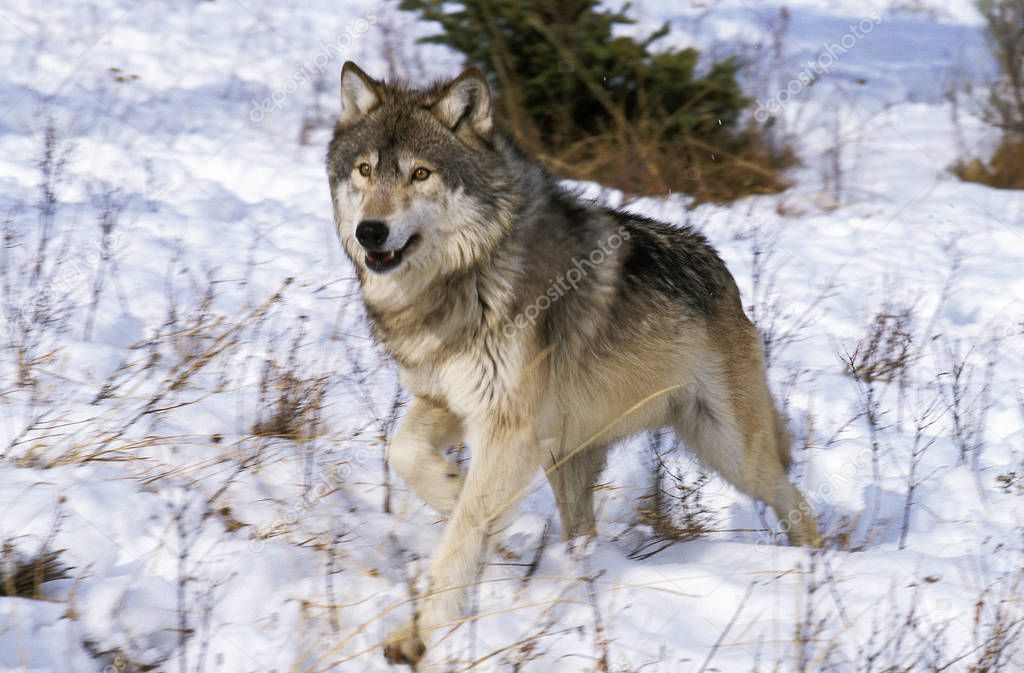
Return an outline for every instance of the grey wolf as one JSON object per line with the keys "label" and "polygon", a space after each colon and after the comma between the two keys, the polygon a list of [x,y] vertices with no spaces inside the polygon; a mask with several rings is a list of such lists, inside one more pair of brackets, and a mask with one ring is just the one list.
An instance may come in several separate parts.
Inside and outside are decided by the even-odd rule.
{"label": "grey wolf", "polygon": [[[769,392],[758,333],[745,315],[735,281],[705,237],[689,227],[676,227],[582,201],[563,189],[495,126],[487,81],[477,69],[425,88],[376,81],[350,62],[341,69],[341,111],[326,159],[337,233],[355,268],[372,331],[396,362],[412,402],[389,444],[389,463],[421,499],[450,518],[427,572],[427,589],[417,602],[414,619],[395,632],[384,650],[390,661],[415,664],[430,645],[463,617],[465,590],[488,552],[489,543],[535,475],[543,469],[555,494],[565,538],[589,534],[595,526],[592,490],[613,443],[645,430],[671,427],[686,446],[737,489],[768,504],[788,526],[791,544],[815,545],[818,531],[802,494],[787,480],[791,439]],[[461,440],[469,445],[473,457],[464,475],[443,458],[442,450]]]}

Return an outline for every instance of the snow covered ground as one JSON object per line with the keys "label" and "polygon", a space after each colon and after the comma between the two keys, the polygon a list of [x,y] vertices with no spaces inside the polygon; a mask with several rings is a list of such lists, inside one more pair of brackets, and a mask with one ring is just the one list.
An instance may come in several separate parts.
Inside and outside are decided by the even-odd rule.
{"label": "snow covered ground", "polygon": [[[409,43],[432,28],[372,1],[6,1],[0,8],[0,309],[0,537],[11,558],[57,549],[68,576],[44,585],[45,600],[0,596],[0,669],[16,671],[384,671],[379,641],[409,610],[409,594],[444,524],[383,470],[382,442],[400,411],[394,372],[367,336],[351,269],[334,239],[322,159],[342,62],[352,58],[372,74],[386,74],[388,46],[400,72],[433,76],[457,72],[457,55]],[[899,663],[903,670],[1024,670],[1024,654],[1011,642],[1020,632],[1024,530],[1024,196],[959,182],[945,171],[954,160],[989,150],[995,137],[965,110],[957,123],[944,93],[956,72],[979,78],[989,71],[977,17],[967,1],[807,1],[789,2],[784,58],[754,88],[766,103],[856,26],[872,24],[808,86],[794,88],[777,120],[793,133],[804,161],[787,193],[688,210],[684,198],[645,199],[628,207],[665,219],[700,225],[725,256],[764,329],[774,336],[771,373],[798,440],[794,478],[807,493],[834,548],[820,554],[777,544],[771,516],[712,477],[700,492],[713,531],[662,550],[654,530],[636,522],[651,481],[646,439],[618,449],[600,492],[599,536],[582,550],[561,545],[551,495],[540,478],[474,595],[480,617],[460,627],[421,667],[447,671],[868,671]],[[772,2],[675,3],[650,0],[636,5],[641,27],[672,19],[676,43],[754,51],[782,7]],[[843,368],[880,313],[882,326],[913,335],[904,380],[860,385]],[[699,468],[678,451],[665,460],[687,485],[698,479]],[[1003,642],[1002,668],[973,668]],[[619,202],[618,194],[581,184],[593,196]]]}

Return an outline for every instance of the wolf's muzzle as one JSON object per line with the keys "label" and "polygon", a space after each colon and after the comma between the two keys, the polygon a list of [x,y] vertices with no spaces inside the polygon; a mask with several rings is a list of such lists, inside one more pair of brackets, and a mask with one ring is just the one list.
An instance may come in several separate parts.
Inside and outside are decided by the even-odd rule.
{"label": "wolf's muzzle", "polygon": [[363,220],[357,226],[355,232],[355,236],[358,242],[368,251],[378,251],[383,247],[389,235],[389,230],[385,222],[378,220]]}
{"label": "wolf's muzzle", "polygon": [[388,248],[387,244],[390,234],[389,228],[385,222],[378,220],[363,220],[356,226],[355,237],[365,252],[365,262],[368,269],[377,273],[384,273],[397,267],[401,262],[404,254],[413,248],[419,242],[419,236],[414,234],[399,248]]}

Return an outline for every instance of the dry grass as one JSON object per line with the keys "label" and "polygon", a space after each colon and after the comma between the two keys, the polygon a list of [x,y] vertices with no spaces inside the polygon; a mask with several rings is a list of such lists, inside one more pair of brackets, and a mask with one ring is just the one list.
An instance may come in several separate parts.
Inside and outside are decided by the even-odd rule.
{"label": "dry grass", "polygon": [[537,156],[553,171],[567,178],[593,181],[618,188],[632,195],[659,195],[685,193],[694,196],[693,206],[703,202],[729,202],[747,195],[778,193],[792,185],[783,172],[797,163],[795,154],[790,147],[776,148],[753,123],[725,147],[690,135],[670,142],[662,141],[662,133],[650,124],[640,123],[624,131],[588,138],[553,154],[537,147]]}
{"label": "dry grass", "polygon": [[1024,461],[1019,468],[1007,471],[996,476],[996,481],[1002,491],[1007,494],[1011,494],[1024,495]]}
{"label": "dry grass", "polygon": [[305,376],[299,356],[302,351],[300,347],[303,336],[301,332],[296,336],[286,362],[280,363],[266,359],[262,370],[259,392],[262,412],[252,427],[251,434],[258,437],[273,437],[304,441],[316,438],[322,431],[321,413],[327,386],[327,378],[323,376]]}
{"label": "dry grass", "polygon": [[913,311],[911,307],[890,305],[885,307],[873,318],[866,337],[857,343],[853,351],[844,357],[844,364],[847,375],[862,383],[886,383],[903,380],[915,354],[914,346]]}
{"label": "dry grass", "polygon": [[42,585],[50,581],[69,578],[69,569],[60,559],[60,551],[43,550],[32,556],[20,555],[10,544],[4,544],[0,551],[0,597],[20,597],[36,599],[42,598]]}
{"label": "dry grass", "polygon": [[648,447],[656,459],[650,492],[640,498],[637,507],[637,524],[647,526],[653,531],[653,535],[630,553],[631,558],[641,560],[646,559],[678,543],[705,537],[714,530],[715,516],[702,498],[702,490],[711,478],[705,471],[698,471],[696,476],[673,469],[665,463],[663,456],[666,441],[663,433],[651,433],[648,440]]}

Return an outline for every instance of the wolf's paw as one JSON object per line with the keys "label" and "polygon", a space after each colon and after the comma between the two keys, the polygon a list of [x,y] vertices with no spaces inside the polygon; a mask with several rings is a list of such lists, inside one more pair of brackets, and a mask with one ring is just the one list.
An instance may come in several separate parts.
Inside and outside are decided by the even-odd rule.
{"label": "wolf's paw", "polygon": [[795,546],[813,549],[818,549],[824,547],[824,541],[819,532],[816,521],[813,517],[808,516],[789,529],[788,534],[788,541],[791,546]]}
{"label": "wolf's paw", "polygon": [[406,664],[414,669],[423,656],[426,650],[426,646],[411,624],[393,632],[386,642],[384,649],[384,655],[389,664]]}

